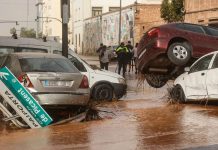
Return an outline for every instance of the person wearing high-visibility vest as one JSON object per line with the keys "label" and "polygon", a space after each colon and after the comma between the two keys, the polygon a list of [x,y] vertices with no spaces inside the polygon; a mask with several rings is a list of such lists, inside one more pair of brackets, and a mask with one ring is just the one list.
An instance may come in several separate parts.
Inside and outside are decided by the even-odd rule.
{"label": "person wearing high-visibility vest", "polygon": [[121,69],[124,71],[122,72],[124,77],[125,77],[126,68],[128,61],[128,52],[129,52],[127,47],[125,46],[123,42],[120,44],[120,45],[115,51],[117,55],[118,63],[118,75],[119,73],[120,75]]}

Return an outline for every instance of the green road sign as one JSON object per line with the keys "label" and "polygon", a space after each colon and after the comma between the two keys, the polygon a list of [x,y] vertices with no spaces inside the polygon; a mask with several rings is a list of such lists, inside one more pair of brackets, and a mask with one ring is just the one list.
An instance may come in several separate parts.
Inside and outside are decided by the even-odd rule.
{"label": "green road sign", "polygon": [[3,67],[5,68],[0,69],[0,84],[1,90],[0,88],[0,93],[2,96],[10,105],[22,118],[31,128],[37,128],[44,127],[48,125],[52,122],[52,119],[46,112],[33,97],[26,89],[27,88],[23,87],[17,79],[10,71],[7,67]]}

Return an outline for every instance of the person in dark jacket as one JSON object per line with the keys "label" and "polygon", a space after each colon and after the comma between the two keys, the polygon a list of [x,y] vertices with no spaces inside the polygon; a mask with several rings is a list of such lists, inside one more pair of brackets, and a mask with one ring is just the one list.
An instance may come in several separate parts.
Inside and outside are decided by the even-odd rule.
{"label": "person in dark jacket", "polygon": [[130,73],[131,68],[133,65],[133,46],[131,45],[131,41],[128,41],[128,44],[126,46],[128,49],[128,59],[129,71]]}
{"label": "person in dark jacket", "polygon": [[123,71],[123,75],[125,78],[126,66],[128,62],[128,48],[124,45],[123,41],[120,45],[115,51],[117,55],[118,65],[118,74],[120,74],[122,68]]}
{"label": "person in dark jacket", "polygon": [[109,70],[108,69],[109,62],[110,58],[110,55],[108,51],[106,46],[104,45],[101,51],[100,57],[101,67],[100,65],[101,69]]}
{"label": "person in dark jacket", "polygon": [[98,53],[99,57],[100,66],[102,66],[100,59],[100,55],[102,54],[103,46],[104,46],[102,42],[100,45],[100,47],[95,51]]}

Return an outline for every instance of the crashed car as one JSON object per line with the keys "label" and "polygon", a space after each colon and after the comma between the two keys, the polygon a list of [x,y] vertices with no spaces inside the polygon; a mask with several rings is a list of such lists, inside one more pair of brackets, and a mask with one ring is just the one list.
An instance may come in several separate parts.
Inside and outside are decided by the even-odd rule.
{"label": "crashed car", "polygon": [[172,23],[153,28],[148,31],[144,35],[141,39],[138,46],[138,55],[137,66],[140,72],[145,75],[145,77],[149,85],[155,88],[159,88],[165,85],[169,79],[174,79],[182,73],[185,66],[192,64],[196,59],[210,52],[214,51],[218,49],[218,29],[210,27],[193,24],[183,23]]}
{"label": "crashed car", "polygon": [[[127,90],[127,85],[125,80],[123,77],[116,73],[101,69],[94,65],[92,65],[88,64],[85,60],[81,59],[77,54],[71,51],[68,51],[68,57],[69,59],[73,64],[80,72],[88,77],[89,81],[89,86],[91,90],[91,98],[93,98],[95,100],[106,100],[119,99],[125,95]],[[55,51],[58,55],[58,53],[61,54],[61,51]]]}
{"label": "crashed car", "polygon": [[185,73],[184,73],[177,78],[174,82],[174,89],[176,97],[176,100],[180,102],[185,102],[189,100],[200,100],[205,99],[209,100],[218,99],[218,51],[217,51],[210,53],[198,59],[190,68],[188,67],[185,68]]}
{"label": "crashed car", "polygon": [[10,54],[5,54],[0,56],[0,67],[4,67],[4,66],[8,67],[11,71],[23,85],[43,107],[50,108],[59,108],[57,107],[68,108],[74,106],[84,106],[88,103],[90,96],[90,90],[87,76],[81,74],[75,66],[65,57],[53,54],[41,53],[12,53]]}

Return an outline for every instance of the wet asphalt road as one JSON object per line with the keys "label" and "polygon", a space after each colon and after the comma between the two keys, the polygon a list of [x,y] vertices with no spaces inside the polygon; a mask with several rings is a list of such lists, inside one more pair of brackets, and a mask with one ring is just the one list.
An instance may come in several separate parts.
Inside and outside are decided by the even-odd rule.
{"label": "wet asphalt road", "polygon": [[168,104],[166,101],[167,86],[161,89],[156,89],[150,88],[146,83],[144,87],[137,88],[137,80],[133,73],[127,75],[128,81],[128,94],[119,101],[107,102],[98,106],[99,109],[107,112],[101,112],[100,115],[104,118],[101,120],[79,123],[70,123],[62,125],[48,127],[40,129],[13,129],[6,127],[4,123],[1,122],[0,127],[0,149],[5,150],[77,150],[148,150],[157,150],[192,149],[196,150],[200,149],[218,149],[218,106],[209,106],[194,104]]}

